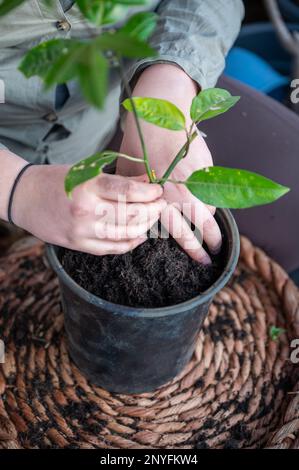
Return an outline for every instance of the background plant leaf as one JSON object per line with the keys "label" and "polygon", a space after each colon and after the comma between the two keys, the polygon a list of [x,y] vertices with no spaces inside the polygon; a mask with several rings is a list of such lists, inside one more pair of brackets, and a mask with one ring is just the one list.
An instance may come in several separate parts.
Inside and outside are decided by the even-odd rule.
{"label": "background plant leaf", "polygon": [[19,70],[28,78],[34,76],[38,76],[41,78],[45,78],[55,63],[57,63],[60,57],[67,60],[69,55],[75,52],[82,45],[79,41],[64,39],[54,39],[43,43],[42,43],[28,51],[19,65]]}
{"label": "background plant leaf", "polygon": [[147,41],[150,37],[154,31],[157,25],[158,15],[152,12],[141,12],[132,16],[121,30],[122,32],[127,34],[132,37],[136,38],[141,41]]}
{"label": "background plant leaf", "polygon": [[0,16],[3,16],[7,14],[14,9],[19,6],[27,0],[0,0]]}
{"label": "background plant leaf", "polygon": [[271,203],[281,197],[289,191],[289,189],[269,179],[257,174],[245,170],[233,169],[215,166],[196,171],[188,178],[185,184],[192,194],[203,202],[221,208],[229,208],[234,209],[243,208],[247,208],[259,205]]}
{"label": "background plant leaf", "polygon": [[192,121],[198,123],[215,117],[227,111],[232,107],[239,101],[240,97],[238,96],[233,97],[228,91],[223,89],[217,88],[212,88],[201,91],[193,100],[190,111],[190,114]]}
{"label": "background plant leaf", "polygon": [[[76,0],[76,5],[77,3],[78,7],[86,19],[98,26],[102,25],[102,21],[105,11],[105,2],[102,0]],[[112,5],[111,8],[113,7]]]}
{"label": "background plant leaf", "polygon": [[109,151],[105,151],[96,154],[80,161],[71,167],[65,178],[65,190],[69,198],[71,196],[72,192],[77,186],[82,184],[87,181],[99,175],[102,171],[105,166],[113,162],[118,156],[118,152]]}
{"label": "background plant leaf", "polygon": [[108,0],[110,3],[119,4],[130,6],[146,5],[148,2],[148,0]]}
{"label": "background plant leaf", "polygon": [[101,109],[103,106],[107,92],[108,72],[109,68],[108,63],[104,56],[99,52],[95,44],[87,46],[78,66],[79,81],[83,94],[88,102],[97,108]]}
{"label": "background plant leaf", "polygon": [[[172,103],[168,101],[154,98],[140,97],[134,97],[133,99],[138,117],[154,125],[164,128],[177,131],[184,130],[186,125],[184,114]],[[122,104],[126,110],[132,112],[133,108],[130,99],[126,99]]]}
{"label": "background plant leaf", "polygon": [[116,32],[112,33],[110,32],[104,33],[98,37],[95,41],[98,47],[103,51],[111,51],[118,55],[129,58],[155,57],[157,53],[151,46],[135,37],[130,36],[130,34],[120,30]]}

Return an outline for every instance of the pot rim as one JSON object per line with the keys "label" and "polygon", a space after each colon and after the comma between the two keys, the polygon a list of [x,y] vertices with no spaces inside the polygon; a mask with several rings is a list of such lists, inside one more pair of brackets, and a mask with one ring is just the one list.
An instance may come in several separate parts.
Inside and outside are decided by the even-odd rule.
{"label": "pot rim", "polygon": [[47,257],[52,268],[57,275],[60,281],[67,285],[73,292],[87,302],[111,312],[115,314],[137,317],[156,318],[181,313],[208,302],[226,285],[234,270],[238,261],[240,249],[240,240],[237,225],[231,212],[227,209],[217,209],[216,215],[223,223],[223,228],[229,244],[227,260],[222,273],[219,277],[206,291],[187,301],[172,306],[149,308],[131,307],[113,303],[105,300],[87,291],[73,280],[69,274],[65,271],[58,258],[56,251],[56,246],[49,244],[46,245],[46,249]]}

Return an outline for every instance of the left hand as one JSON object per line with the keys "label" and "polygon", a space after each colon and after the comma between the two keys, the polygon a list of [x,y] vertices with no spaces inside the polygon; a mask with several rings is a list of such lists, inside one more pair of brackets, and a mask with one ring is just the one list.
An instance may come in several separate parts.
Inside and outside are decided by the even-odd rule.
{"label": "left hand", "polygon": [[[211,253],[215,254],[220,251],[222,238],[220,230],[214,216],[215,209],[204,204],[192,195],[184,185],[176,185],[172,183],[165,183],[163,198],[169,203],[161,215],[161,222],[181,246],[193,259],[204,264],[209,264],[211,260],[208,254],[203,248],[200,242],[183,216],[182,212],[199,230]],[[132,95],[154,97],[169,100],[178,106],[185,114],[188,127],[190,123],[189,111],[192,99],[198,92],[196,84],[177,66],[165,64],[160,64],[149,67],[142,73]],[[141,121],[141,125],[150,160],[151,166],[159,179],[163,174],[186,140],[186,133],[163,129]],[[182,181],[188,178],[195,170],[213,165],[211,154],[203,138],[199,136],[191,145],[187,157],[180,162],[172,173],[171,178]],[[142,152],[133,116],[130,112],[126,119],[123,141],[121,147],[121,152],[137,157],[142,157]],[[132,176],[144,173],[144,166],[138,163],[130,162],[124,159],[118,159],[117,173]]]}

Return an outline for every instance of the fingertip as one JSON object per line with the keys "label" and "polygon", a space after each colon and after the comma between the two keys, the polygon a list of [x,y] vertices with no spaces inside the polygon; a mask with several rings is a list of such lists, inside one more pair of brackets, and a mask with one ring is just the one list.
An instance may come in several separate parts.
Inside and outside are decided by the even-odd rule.
{"label": "fingertip", "polygon": [[199,261],[202,265],[207,266],[208,266],[212,265],[212,261],[210,257],[206,252],[205,254],[201,256]]}
{"label": "fingertip", "polygon": [[157,196],[158,197],[162,197],[164,191],[162,186],[159,184],[153,184],[149,185],[154,189]]}
{"label": "fingertip", "polygon": [[196,261],[200,264],[204,265],[205,266],[210,266],[212,263],[212,261],[210,257],[205,251],[203,253],[203,250],[198,251],[198,250],[190,250],[189,253],[190,256]]}
{"label": "fingertip", "polygon": [[222,246],[222,241],[214,247],[209,250],[211,254],[215,256],[219,254],[221,252]]}

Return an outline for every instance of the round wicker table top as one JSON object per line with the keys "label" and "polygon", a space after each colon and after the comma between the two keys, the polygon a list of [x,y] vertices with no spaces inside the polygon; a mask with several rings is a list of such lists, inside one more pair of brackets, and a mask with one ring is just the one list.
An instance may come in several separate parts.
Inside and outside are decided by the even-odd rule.
{"label": "round wicker table top", "polygon": [[[246,239],[242,238],[241,255],[238,267],[230,284],[217,295],[203,329],[199,335],[195,354],[183,372],[171,382],[151,393],[136,395],[112,394],[87,382],[68,356],[57,280],[45,261],[43,244],[31,237],[14,244],[8,253],[0,259],[0,338],[5,342],[5,361],[0,370],[0,448],[167,448],[255,448],[260,447],[299,448],[299,387],[297,383],[299,367],[291,361],[291,341],[299,336],[299,291],[282,269]],[[284,332],[274,341],[268,333],[271,326],[285,328]]]}

